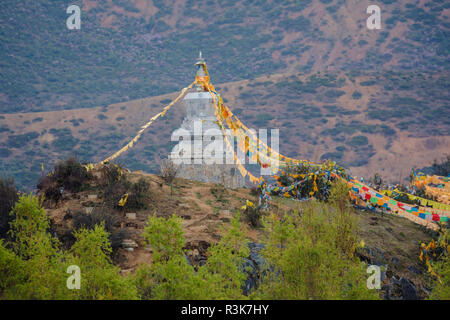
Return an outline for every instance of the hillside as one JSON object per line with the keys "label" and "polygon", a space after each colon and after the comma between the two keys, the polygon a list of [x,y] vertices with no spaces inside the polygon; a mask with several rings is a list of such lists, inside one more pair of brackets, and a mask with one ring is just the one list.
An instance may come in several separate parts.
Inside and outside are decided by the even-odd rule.
{"label": "hillside", "polygon": [[[89,216],[105,212],[114,219],[113,236],[120,239],[120,243],[115,244],[114,263],[120,267],[123,274],[134,273],[139,263],[151,264],[152,249],[143,241],[142,232],[149,216],[155,214],[159,217],[169,217],[173,214],[183,219],[183,228],[186,238],[185,248],[187,257],[191,264],[198,265],[207,259],[206,252],[209,247],[220,240],[224,230],[230,226],[230,222],[242,205],[248,200],[256,202],[256,195],[250,189],[226,189],[219,185],[178,179],[173,184],[173,191],[159,176],[138,172],[126,173],[126,180],[135,183],[143,179],[149,183],[148,198],[145,202],[145,207],[137,210],[126,208],[112,209],[101,183],[95,180],[81,192],[65,192],[61,201],[57,204],[51,201],[46,202],[46,211],[52,219],[55,232],[65,246],[71,246],[71,235],[78,217],[87,211]],[[394,299],[403,294],[402,290],[393,285],[393,279],[405,278],[412,282],[419,298],[426,298],[430,292],[430,277],[418,259],[420,243],[430,241],[432,233],[415,224],[398,216],[367,211],[352,210],[358,218],[358,241],[363,240],[366,246],[357,253],[361,260],[386,267],[383,281],[384,289],[378,293],[383,297],[390,282],[392,286],[388,297]],[[273,197],[270,209],[271,213],[281,217],[284,212],[295,210],[301,212],[308,206],[308,202],[297,202],[283,198]],[[263,236],[262,228],[256,228],[246,221],[246,215],[242,214],[241,219],[246,225],[246,237],[254,244],[261,243]]]}
{"label": "hillside", "polygon": [[[231,108],[251,128],[280,128],[280,151],[290,156],[315,161],[331,159],[350,169],[354,175],[369,177],[379,171],[388,182],[402,180],[412,167],[424,167],[449,152],[449,54],[449,5],[443,1],[380,1],[382,30],[368,30],[365,24],[367,3],[354,0],[319,0],[285,1],[265,0],[231,1],[139,0],[75,1],[82,9],[82,30],[68,30],[65,25],[67,17],[65,2],[27,1],[8,1],[0,3],[0,175],[14,176],[21,189],[33,190],[42,166],[52,168],[55,160],[76,154],[82,161],[93,162],[102,160],[127,142],[144,122],[155,114],[174,97],[175,93],[194,79],[193,65],[199,50],[203,51],[214,83]],[[154,173],[161,158],[165,158],[171,149],[170,132],[179,126],[183,117],[182,107],[177,106],[163,119],[154,124],[135,148],[119,159],[130,169]]]}

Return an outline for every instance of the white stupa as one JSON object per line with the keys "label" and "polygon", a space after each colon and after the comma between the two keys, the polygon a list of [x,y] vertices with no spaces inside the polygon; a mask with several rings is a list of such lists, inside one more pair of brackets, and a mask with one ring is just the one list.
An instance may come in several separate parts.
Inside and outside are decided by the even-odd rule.
{"label": "white stupa", "polygon": [[[238,170],[236,165],[232,162],[233,156],[227,150],[223,142],[223,135],[221,130],[217,123],[213,101],[210,93],[204,91],[200,85],[196,85],[191,91],[187,93],[183,100],[186,115],[180,127],[172,133],[172,141],[179,141],[172,151],[169,157],[173,162],[179,165],[178,177],[198,181],[219,183],[229,188],[236,188],[245,186],[245,181]],[[206,76],[203,69],[204,60],[200,51],[198,60],[196,64],[197,70],[197,76],[202,77]]]}

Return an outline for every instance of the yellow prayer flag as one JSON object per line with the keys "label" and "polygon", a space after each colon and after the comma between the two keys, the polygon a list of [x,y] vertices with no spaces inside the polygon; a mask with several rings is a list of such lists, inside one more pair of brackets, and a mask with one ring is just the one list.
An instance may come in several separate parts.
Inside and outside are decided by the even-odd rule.
{"label": "yellow prayer flag", "polygon": [[123,195],[118,204],[118,206],[122,207],[126,204],[128,196],[128,193],[127,193]]}

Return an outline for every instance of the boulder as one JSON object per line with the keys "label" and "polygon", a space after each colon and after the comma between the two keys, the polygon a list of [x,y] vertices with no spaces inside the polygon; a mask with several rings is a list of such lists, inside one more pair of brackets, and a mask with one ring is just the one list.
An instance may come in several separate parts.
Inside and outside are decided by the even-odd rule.
{"label": "boulder", "polygon": [[137,213],[126,213],[126,218],[131,220],[135,220],[137,215],[135,214]]}

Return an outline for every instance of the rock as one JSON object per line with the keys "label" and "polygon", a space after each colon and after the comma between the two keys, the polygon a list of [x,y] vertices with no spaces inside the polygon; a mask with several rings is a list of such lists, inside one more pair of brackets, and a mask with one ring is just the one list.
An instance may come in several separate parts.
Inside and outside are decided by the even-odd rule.
{"label": "rock", "polygon": [[137,219],[136,218],[136,213],[126,213],[126,218],[133,220]]}
{"label": "rock", "polygon": [[401,287],[403,298],[406,300],[419,300],[418,293],[417,295],[417,290],[413,283],[407,279],[402,277],[400,280]]}
{"label": "rock", "polygon": [[88,195],[88,199],[91,200],[96,200],[97,199],[97,195],[95,194],[93,195]]}
{"label": "rock", "polygon": [[122,242],[122,246],[125,248],[137,248],[138,246],[138,245],[134,240],[130,239],[124,239]]}

